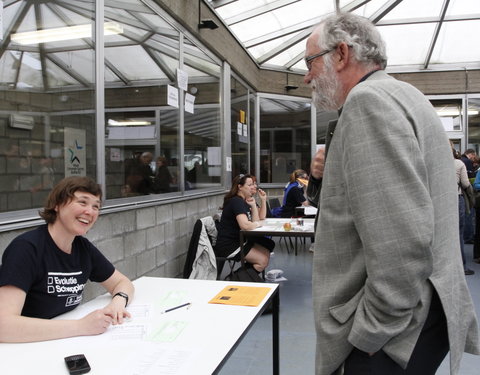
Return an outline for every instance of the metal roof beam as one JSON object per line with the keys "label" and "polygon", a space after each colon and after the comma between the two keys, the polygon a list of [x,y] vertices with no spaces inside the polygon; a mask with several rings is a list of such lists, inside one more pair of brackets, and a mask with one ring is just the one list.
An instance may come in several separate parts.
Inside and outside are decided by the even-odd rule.
{"label": "metal roof beam", "polygon": [[211,0],[210,3],[212,6],[212,7],[216,9],[221,7],[238,1],[239,0]]}
{"label": "metal roof beam", "polygon": [[10,44],[11,40],[11,34],[16,32],[20,24],[23,20],[28,11],[31,3],[26,1],[20,4],[19,8],[14,16],[13,15],[12,21],[6,29],[4,33],[4,37],[0,44],[0,59],[6,50],[6,47]]}
{"label": "metal roof beam", "polygon": [[63,61],[57,57],[53,55],[48,54],[47,53],[46,58],[51,61],[66,73],[84,86],[88,88],[91,88],[94,84],[85,79],[82,75],[77,72],[72,68],[67,66]]}
{"label": "metal roof beam", "polygon": [[168,78],[171,82],[175,82],[176,78],[175,74],[164,61],[157,56],[151,49],[144,45],[141,45],[141,46],[149,56],[155,63],[164,73]]}
{"label": "metal roof beam", "polygon": [[[57,5],[53,4],[48,4],[47,2],[46,6],[58,17],[68,26],[72,26],[76,25]],[[106,65],[111,71],[115,75],[126,85],[130,85],[130,82],[123,73],[120,72],[114,65],[114,64],[105,57],[104,60]],[[95,46],[91,38],[82,38],[88,47],[82,48],[87,50],[87,48],[95,50]],[[58,52],[65,52],[65,48],[60,48]],[[47,53],[55,53],[49,50],[46,50]],[[78,47],[73,49],[75,51],[80,50]]]}
{"label": "metal roof beam", "polygon": [[132,2],[126,2],[115,0],[106,0],[104,1],[105,7],[122,9],[123,10],[137,12],[153,14],[155,14],[151,9],[145,6],[137,4],[133,4]]}
{"label": "metal roof beam", "polygon": [[341,12],[351,12],[357,9],[371,1],[372,0],[354,0],[340,9]]}
{"label": "metal roof beam", "polygon": [[[416,24],[431,23],[436,23],[441,21],[441,17],[420,17],[422,18],[404,19],[400,19],[380,21],[375,26],[383,26],[404,25]],[[469,15],[444,16],[443,22],[471,21],[480,20],[480,14],[473,14]]]}
{"label": "metal roof beam", "polygon": [[250,40],[244,42],[245,48],[250,48],[270,41],[277,38],[310,28],[313,29],[313,27],[317,25],[324,17],[316,17],[311,19],[310,19],[292,26],[284,28],[284,29],[272,32]]}
{"label": "metal roof beam", "polygon": [[235,24],[258,16],[272,11],[283,7],[299,1],[301,0],[277,0],[252,9],[251,9],[233,16],[225,19],[226,25],[230,26]]}
{"label": "metal roof beam", "polygon": [[427,54],[424,64],[424,69],[427,69],[434,49],[438,38],[439,33],[443,24],[443,21],[449,5],[450,0],[444,0],[444,1],[441,12],[440,19],[436,26]]}
{"label": "metal roof beam", "polygon": [[283,52],[304,39],[310,35],[311,30],[310,28],[301,32],[280,45],[261,56],[257,60],[259,64],[262,64]]}
{"label": "metal roof beam", "polygon": [[[41,72],[44,91],[49,91],[49,86],[48,79],[46,61],[46,55],[44,45],[44,43],[39,43],[39,56],[41,67]],[[43,30],[44,28],[42,16],[42,12],[39,4],[35,2],[34,7],[36,30]]]}
{"label": "metal roof beam", "polygon": [[374,25],[398,5],[403,1],[401,0],[389,0],[373,14],[369,17],[370,20]]}

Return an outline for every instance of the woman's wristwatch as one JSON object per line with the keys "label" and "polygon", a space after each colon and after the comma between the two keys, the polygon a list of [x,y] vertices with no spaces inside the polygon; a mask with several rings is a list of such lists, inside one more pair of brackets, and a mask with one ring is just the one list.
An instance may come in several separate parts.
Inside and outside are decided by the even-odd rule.
{"label": "woman's wristwatch", "polygon": [[121,296],[121,297],[125,298],[126,302],[125,303],[125,308],[128,304],[129,298],[127,294],[123,292],[117,292],[112,298],[112,299],[117,296]]}

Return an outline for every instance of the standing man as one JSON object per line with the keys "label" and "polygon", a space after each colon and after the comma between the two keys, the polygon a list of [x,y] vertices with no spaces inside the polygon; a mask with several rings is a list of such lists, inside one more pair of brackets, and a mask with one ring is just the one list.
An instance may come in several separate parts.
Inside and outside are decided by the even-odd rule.
{"label": "standing man", "polygon": [[437,114],[425,97],[411,85],[393,79],[384,72],[387,60],[384,43],[371,21],[352,14],[337,14],[324,19],[308,39],[305,58],[308,70],[304,81],[312,87],[314,101],[318,109],[340,111],[336,127],[330,125],[326,143],[326,151],[320,150],[312,162],[308,193],[310,197],[319,196],[313,275],[313,294],[317,336],[316,375],[340,374],[343,369],[345,375],[402,374],[433,375],[449,350],[451,355],[451,373],[457,375],[463,351],[479,355],[478,329],[472,302],[465,280],[459,249],[458,216],[458,197],[451,149]]}
{"label": "standing man", "polygon": [[466,167],[467,171],[468,178],[475,178],[476,176],[476,170],[474,165],[474,161],[476,157],[476,153],[474,149],[467,149],[463,155],[462,154],[461,159],[464,163]]}

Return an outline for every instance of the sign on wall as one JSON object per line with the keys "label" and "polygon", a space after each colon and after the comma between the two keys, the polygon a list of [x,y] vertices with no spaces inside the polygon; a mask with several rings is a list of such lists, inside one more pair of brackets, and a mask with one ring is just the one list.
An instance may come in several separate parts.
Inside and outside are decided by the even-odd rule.
{"label": "sign on wall", "polygon": [[85,130],[64,127],[64,144],[65,150],[64,154],[65,164],[65,177],[76,176],[86,176],[86,137]]}

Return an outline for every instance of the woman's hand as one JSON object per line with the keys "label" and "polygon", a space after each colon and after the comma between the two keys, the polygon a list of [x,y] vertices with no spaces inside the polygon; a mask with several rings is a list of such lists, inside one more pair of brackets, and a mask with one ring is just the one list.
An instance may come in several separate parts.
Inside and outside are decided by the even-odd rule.
{"label": "woman's hand", "polygon": [[105,332],[112,323],[112,317],[106,313],[105,309],[99,309],[90,313],[78,321],[80,327],[79,331],[79,335],[97,335]]}
{"label": "woman's hand", "polygon": [[266,201],[267,197],[267,196],[266,192],[261,189],[258,189],[258,194],[260,198],[262,201]]}
{"label": "woman's hand", "polygon": [[246,203],[251,206],[251,207],[256,209],[257,208],[256,206],[256,202],[254,198],[253,197],[249,197],[245,199]]}
{"label": "woman's hand", "polygon": [[125,318],[130,318],[131,314],[126,310],[125,299],[120,297],[112,298],[112,301],[103,309],[104,313],[112,318],[112,325],[122,324]]}

